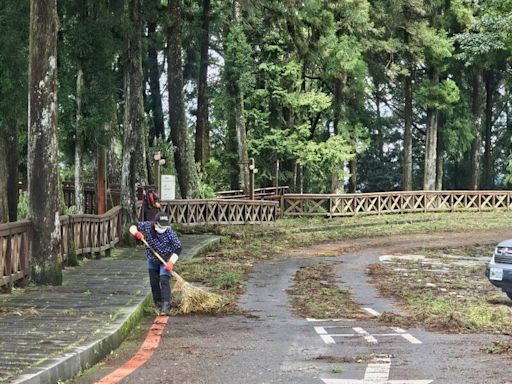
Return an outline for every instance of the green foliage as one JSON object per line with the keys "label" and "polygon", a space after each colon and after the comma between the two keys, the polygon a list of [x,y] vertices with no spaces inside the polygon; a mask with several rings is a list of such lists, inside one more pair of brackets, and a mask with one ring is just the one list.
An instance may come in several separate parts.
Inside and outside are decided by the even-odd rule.
{"label": "green foliage", "polygon": [[460,97],[459,89],[454,81],[449,79],[441,81],[438,85],[433,83],[428,79],[425,79],[416,92],[416,98],[418,102],[426,107],[442,110],[446,110],[452,107],[455,103],[459,101]]}
{"label": "green foliage", "polygon": [[30,3],[28,0],[1,0],[0,6],[0,45],[0,135],[7,130],[17,129],[20,123],[25,124],[27,119],[27,95],[28,44],[29,34],[28,29],[29,25]]}
{"label": "green foliage", "polygon": [[[122,38],[116,34],[124,28],[124,24],[119,22],[121,14],[115,3],[107,3],[88,0],[82,2],[66,1],[59,3],[59,14],[61,22],[61,28],[65,31],[58,47],[60,68],[59,73],[59,144],[67,163],[74,163],[75,132],[80,131],[84,137],[84,164],[93,162],[99,145],[109,145],[113,136],[119,133],[114,130],[106,131],[105,126],[113,121],[115,113],[115,90],[123,87],[118,81],[115,64],[122,47]],[[79,71],[83,72],[84,87],[82,96],[82,115],[78,128],[76,121],[77,96],[77,75]]]}
{"label": "green foliage", "polygon": [[444,147],[449,155],[453,156],[454,160],[460,161],[470,148],[474,138],[474,120],[469,109],[467,100],[459,100],[459,102],[455,104],[451,110],[445,110],[446,116],[446,123],[443,128]]}
{"label": "green foliage", "polygon": [[307,167],[310,172],[323,175],[327,172],[336,172],[340,178],[346,176],[346,173],[341,169],[341,165],[353,157],[352,148],[340,135],[334,135],[324,142],[320,143],[311,142],[306,142],[298,153],[297,162],[301,165]]}
{"label": "green foliage", "polygon": [[238,23],[234,23],[229,30],[226,40],[226,51],[225,55],[226,79],[228,86],[238,86],[242,92],[246,92],[253,88],[254,80],[251,74],[252,62],[251,58],[252,50],[241,27]]}
{"label": "green foliage", "polygon": [[510,155],[507,160],[507,166],[506,168],[507,174],[505,177],[505,181],[507,185],[512,185],[512,155]]}
{"label": "green foliage", "polygon": [[20,191],[18,201],[17,212],[17,216],[18,220],[23,220],[27,218],[29,209],[28,206],[28,192],[26,191]]}

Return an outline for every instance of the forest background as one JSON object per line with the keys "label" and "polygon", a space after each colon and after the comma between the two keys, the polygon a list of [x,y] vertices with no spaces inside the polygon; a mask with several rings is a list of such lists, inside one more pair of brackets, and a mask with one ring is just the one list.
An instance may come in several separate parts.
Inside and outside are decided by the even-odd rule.
{"label": "forest background", "polygon": [[[0,222],[18,220],[18,179],[29,185],[31,177],[55,173],[58,179],[75,182],[76,198],[73,212],[83,212],[83,183],[105,179],[107,185],[120,185],[123,208],[132,216],[135,183],[155,184],[153,155],[159,151],[167,161],[163,172],[177,175],[181,198],[212,197],[217,190],[249,188],[249,158],[256,159],[256,186],[288,185],[291,191],[307,193],[329,193],[403,190],[506,189],[512,172],[512,84],[512,0],[415,0],[253,0],[2,0],[0,7]],[[37,103],[41,94],[48,95],[50,110]],[[48,206],[37,213],[33,202],[32,215],[48,216]],[[45,75],[36,82],[39,67]],[[54,184],[53,176],[45,179],[49,185]],[[49,138],[42,146],[37,138]]]}

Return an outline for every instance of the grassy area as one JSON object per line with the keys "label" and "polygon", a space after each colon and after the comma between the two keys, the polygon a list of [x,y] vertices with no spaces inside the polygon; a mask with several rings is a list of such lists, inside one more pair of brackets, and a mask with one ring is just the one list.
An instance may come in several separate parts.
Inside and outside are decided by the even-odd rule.
{"label": "grassy area", "polygon": [[367,316],[361,311],[360,307],[353,302],[349,292],[338,287],[335,266],[326,264],[318,264],[301,268],[297,272],[294,278],[294,284],[288,291],[295,314],[305,318],[307,317],[320,319],[325,318],[366,318]]}
{"label": "grassy area", "polygon": [[[222,236],[221,243],[193,260],[179,263],[176,269],[188,281],[204,284],[233,301],[244,289],[245,281],[254,264],[262,260],[289,256],[292,251],[300,248],[331,241],[339,241],[363,238],[385,237],[395,235],[444,232],[465,232],[512,227],[512,218],[509,212],[440,213],[374,216],[360,216],[330,219],[320,218],[300,218],[282,219],[273,224],[265,225],[221,226],[202,226],[177,228],[180,233],[214,233]],[[234,306],[228,306],[225,310],[229,311],[234,310]],[[330,254],[316,254],[325,256]]]}
{"label": "grassy area", "polygon": [[460,265],[461,258],[481,257],[488,257],[492,252],[494,246],[477,246],[452,249],[415,251],[415,253],[426,256],[427,260],[419,261],[393,262],[392,264],[376,264],[369,267],[371,279],[383,295],[396,297],[402,303],[409,315],[405,318],[389,314],[383,314],[381,320],[388,322],[424,326],[430,329],[451,332],[512,334],[512,304],[501,291],[492,286],[484,275],[484,264],[471,263]]}

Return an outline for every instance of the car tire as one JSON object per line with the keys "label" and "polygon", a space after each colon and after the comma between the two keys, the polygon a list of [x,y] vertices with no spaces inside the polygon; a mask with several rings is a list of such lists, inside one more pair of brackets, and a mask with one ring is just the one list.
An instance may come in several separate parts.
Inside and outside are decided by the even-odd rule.
{"label": "car tire", "polygon": [[509,298],[510,299],[512,300],[512,292],[505,292],[506,294]]}

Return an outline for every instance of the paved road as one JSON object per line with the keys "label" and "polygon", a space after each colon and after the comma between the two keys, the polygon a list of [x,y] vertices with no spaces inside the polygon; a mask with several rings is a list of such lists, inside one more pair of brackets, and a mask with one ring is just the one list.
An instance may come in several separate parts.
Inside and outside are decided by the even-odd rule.
{"label": "paved road", "polygon": [[[392,301],[381,297],[367,281],[365,270],[368,264],[376,262],[379,255],[421,247],[439,247],[478,243],[493,243],[512,234],[495,232],[476,235],[472,234],[401,237],[367,241],[357,241],[352,244],[358,250],[338,257],[320,258],[298,258],[296,253],[285,260],[269,262],[257,267],[248,284],[246,293],[241,299],[241,305],[247,312],[247,316],[192,316],[171,318],[157,352],[150,361],[123,381],[123,383],[143,383],[246,384],[284,383],[311,384],[376,384],[397,383],[424,384],[430,383],[447,384],[500,384],[511,383],[512,369],[509,358],[484,354],[479,348],[503,337],[484,335],[449,335],[432,333],[421,329],[390,328],[374,320],[310,321],[291,315],[286,290],[291,284],[291,278],[301,266],[321,262],[336,263],[343,287],[352,291],[355,299],[361,306],[376,311],[400,311]],[[112,369],[107,365],[103,370],[95,373],[95,379]],[[346,243],[331,246],[346,249]]]}

